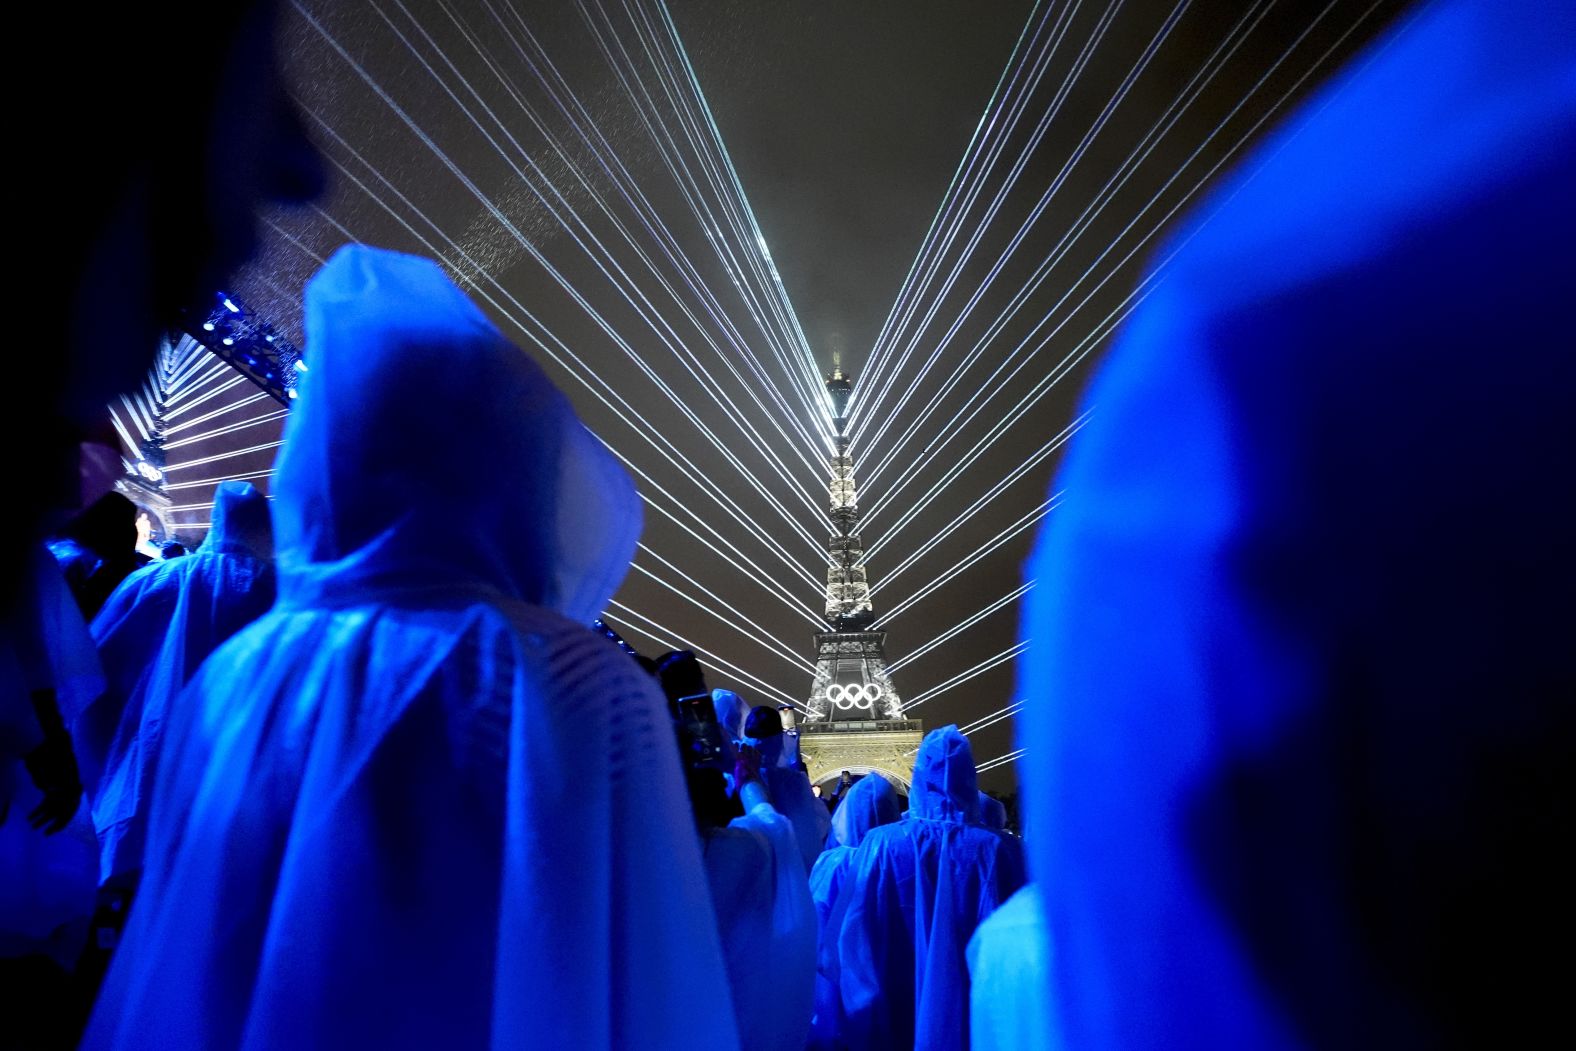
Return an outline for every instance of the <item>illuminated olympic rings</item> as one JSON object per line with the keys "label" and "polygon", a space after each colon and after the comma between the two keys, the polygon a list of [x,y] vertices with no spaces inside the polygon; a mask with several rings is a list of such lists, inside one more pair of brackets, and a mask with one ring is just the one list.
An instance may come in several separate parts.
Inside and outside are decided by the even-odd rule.
{"label": "illuminated olympic rings", "polygon": [[876,702],[880,700],[884,692],[880,684],[870,683],[862,684],[834,684],[828,687],[826,693],[827,699],[839,709],[872,709]]}

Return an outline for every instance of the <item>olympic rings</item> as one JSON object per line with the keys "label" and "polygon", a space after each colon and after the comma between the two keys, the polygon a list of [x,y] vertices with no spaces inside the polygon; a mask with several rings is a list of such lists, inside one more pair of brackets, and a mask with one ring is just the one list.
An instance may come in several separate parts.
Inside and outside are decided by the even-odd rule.
{"label": "olympic rings", "polygon": [[834,684],[828,687],[826,693],[827,699],[839,709],[871,709],[881,698],[884,692],[880,684],[870,683],[862,684]]}

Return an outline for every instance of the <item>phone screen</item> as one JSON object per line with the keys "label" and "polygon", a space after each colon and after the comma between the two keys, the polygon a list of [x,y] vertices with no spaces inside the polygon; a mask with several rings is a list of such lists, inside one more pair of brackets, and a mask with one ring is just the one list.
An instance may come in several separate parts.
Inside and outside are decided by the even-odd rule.
{"label": "phone screen", "polygon": [[721,732],[709,694],[681,701],[678,705],[679,717],[689,742],[686,747],[690,750],[690,762],[697,765],[715,765],[724,762],[725,754]]}
{"label": "phone screen", "polygon": [[715,710],[708,695],[682,701],[679,706],[682,720],[687,727],[698,732],[705,726],[716,724]]}

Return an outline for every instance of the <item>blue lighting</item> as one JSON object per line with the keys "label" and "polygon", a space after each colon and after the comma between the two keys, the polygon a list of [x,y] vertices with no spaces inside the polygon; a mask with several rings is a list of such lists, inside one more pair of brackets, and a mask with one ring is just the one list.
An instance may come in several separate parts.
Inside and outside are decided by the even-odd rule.
{"label": "blue lighting", "polygon": [[222,340],[223,345],[228,346],[232,346],[234,343],[234,338],[226,336]]}
{"label": "blue lighting", "polygon": [[202,327],[206,331],[214,331],[215,327],[212,322],[204,322]]}
{"label": "blue lighting", "polygon": [[235,305],[229,298],[224,298],[222,301],[224,306],[232,313],[240,313],[240,308]]}

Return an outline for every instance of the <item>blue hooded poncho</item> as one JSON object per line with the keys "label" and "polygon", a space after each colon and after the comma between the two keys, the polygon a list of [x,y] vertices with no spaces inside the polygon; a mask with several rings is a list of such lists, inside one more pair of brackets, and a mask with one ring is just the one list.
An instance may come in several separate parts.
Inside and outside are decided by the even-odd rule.
{"label": "blue hooded poncho", "polygon": [[736,1048],[732,1014],[689,1010],[696,990],[724,987],[722,956],[667,707],[653,678],[589,626],[626,573],[640,527],[639,503],[629,478],[542,372],[429,261],[357,246],[341,249],[308,285],[305,318],[313,366],[288,425],[274,483],[280,597],[274,609],[213,653],[186,690],[192,725],[163,757],[142,888],[83,1046],[90,1049],[464,1048]]}
{"label": "blue hooded poncho", "polygon": [[810,874],[810,888],[817,914],[821,963],[817,974],[814,1040],[815,1047],[835,1047],[842,1025],[841,1001],[836,978],[836,942],[828,933],[829,922],[860,843],[871,829],[900,820],[901,813],[896,792],[885,778],[875,773],[861,778],[845,793],[831,819],[831,831],[827,847],[816,860]]}
{"label": "blue hooded poncho", "polygon": [[158,758],[170,722],[181,717],[170,705],[204,659],[223,642],[267,611],[275,599],[272,532],[267,499],[249,482],[225,481],[216,488],[210,528],[201,546],[192,555],[147,566],[122,582],[94,619],[92,630],[108,683],[104,694],[76,719],[74,738],[101,850],[100,881],[141,868],[149,804],[156,778]]}
{"label": "blue hooded poncho", "polygon": [[978,924],[1025,882],[1024,865],[1018,843],[979,826],[977,777],[968,741],[953,725],[927,733],[916,757],[906,819],[871,829],[858,847],[829,925],[835,927],[837,976],[844,1015],[842,1040],[848,1047],[941,1049],[967,1047],[969,982],[964,950]]}

